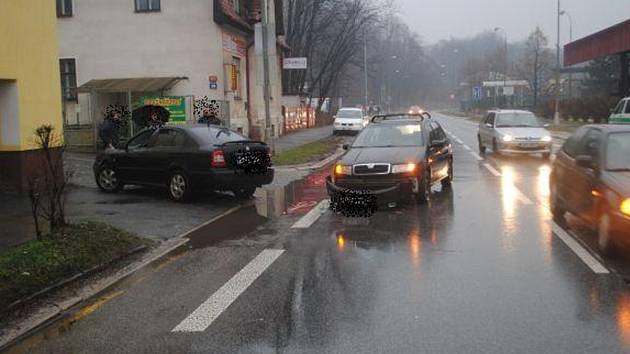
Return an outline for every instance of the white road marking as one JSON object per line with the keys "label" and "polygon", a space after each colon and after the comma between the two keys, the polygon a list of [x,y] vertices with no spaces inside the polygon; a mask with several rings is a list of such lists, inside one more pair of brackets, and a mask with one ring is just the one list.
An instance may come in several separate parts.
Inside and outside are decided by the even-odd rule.
{"label": "white road marking", "polygon": [[224,311],[278,258],[285,250],[265,249],[259,254],[202,304],[185,319],[174,328],[171,332],[201,332],[206,330],[220,315]]}
{"label": "white road marking", "polygon": [[290,228],[307,228],[311,226],[326,210],[329,206],[330,200],[327,199],[323,200],[295,223]]}
{"label": "white road marking", "polygon": [[503,175],[498,171],[492,166],[488,163],[484,163],[484,167],[492,174],[496,177],[500,177]]}
{"label": "white road marking", "polygon": [[455,138],[456,142],[462,145],[464,145],[463,141],[456,137]]}
{"label": "white road marking", "polygon": [[594,257],[569,234],[558,225],[554,222],[552,222],[552,227],[553,233],[557,236],[596,274],[608,274],[609,270],[606,268]]}
{"label": "white road marking", "polygon": [[515,194],[516,199],[520,201],[522,203],[528,205],[532,205],[534,204],[531,199],[530,199],[515,186],[513,186]]}
{"label": "white road marking", "polygon": [[478,161],[483,161],[483,159],[480,155],[473,151],[470,151],[470,152],[474,158],[475,157]]}
{"label": "white road marking", "polygon": [[471,151],[471,148],[465,144],[464,143],[463,148],[469,151]]}

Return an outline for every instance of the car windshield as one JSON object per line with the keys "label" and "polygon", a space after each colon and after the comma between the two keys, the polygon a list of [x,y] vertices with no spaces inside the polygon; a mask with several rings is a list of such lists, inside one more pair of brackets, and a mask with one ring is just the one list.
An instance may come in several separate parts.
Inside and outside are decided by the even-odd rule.
{"label": "car windshield", "polygon": [[497,115],[496,122],[496,128],[509,127],[541,127],[542,125],[539,120],[534,114],[530,113],[501,113]]}
{"label": "car windshield", "polygon": [[362,114],[361,110],[345,110],[341,109],[343,110],[339,110],[336,116],[337,118],[352,119],[359,119],[363,118],[363,114]]}
{"label": "car windshield", "polygon": [[226,128],[208,127],[204,126],[199,126],[188,130],[197,142],[201,145],[205,145],[209,144],[218,145],[230,142],[248,140],[247,138],[240,134],[230,130]]}
{"label": "car windshield", "polygon": [[356,139],[352,147],[356,148],[371,147],[388,147],[411,146],[419,146],[423,145],[422,130],[420,124],[377,124],[368,126]]}
{"label": "car windshield", "polygon": [[622,133],[613,133],[609,135],[607,144],[606,155],[606,168],[609,170],[630,171],[630,132],[624,132]]}

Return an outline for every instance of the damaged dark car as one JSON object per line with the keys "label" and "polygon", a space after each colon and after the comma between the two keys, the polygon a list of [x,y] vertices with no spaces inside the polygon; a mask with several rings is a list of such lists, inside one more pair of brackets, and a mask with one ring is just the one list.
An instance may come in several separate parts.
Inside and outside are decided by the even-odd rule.
{"label": "damaged dark car", "polygon": [[327,180],[327,191],[331,198],[331,209],[346,216],[369,216],[378,209],[392,207],[411,201],[424,205],[430,198],[432,185],[439,183],[445,188],[450,188],[453,178],[453,155],[450,141],[439,124],[431,118],[430,114],[425,112],[421,114],[395,114],[375,116],[370,124],[358,136],[351,146],[343,145],[347,151],[335,165],[331,174]]}
{"label": "damaged dark car", "polygon": [[270,149],[265,143],[250,140],[238,133],[222,127],[210,125],[193,125],[189,126],[173,126],[143,130],[130,139],[123,149],[109,149],[98,155],[93,167],[97,186],[104,192],[118,192],[127,184],[166,187],[170,198],[176,201],[185,201],[190,199],[198,190],[222,190],[231,191],[239,198],[250,198],[258,187],[273,182],[274,171],[271,166]]}

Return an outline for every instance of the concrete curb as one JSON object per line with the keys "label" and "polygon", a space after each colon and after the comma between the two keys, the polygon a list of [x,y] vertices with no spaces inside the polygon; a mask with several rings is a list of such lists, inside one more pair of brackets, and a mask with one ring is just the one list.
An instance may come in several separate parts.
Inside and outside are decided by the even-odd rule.
{"label": "concrete curb", "polygon": [[15,342],[27,336],[36,330],[54,321],[67,310],[83,301],[87,300],[104,291],[150,264],[175,251],[190,241],[181,237],[177,237],[173,239],[165,241],[152,252],[145,255],[138,261],[128,265],[118,271],[112,275],[102,279],[79,290],[76,296],[60,302],[50,304],[42,308],[25,320],[10,324],[10,328],[6,329],[0,336],[0,351],[4,350]]}
{"label": "concrete curb", "polygon": [[325,159],[320,161],[308,164],[294,165],[278,167],[273,168],[277,171],[302,171],[307,170],[318,169],[325,166],[329,164],[341,156],[345,151],[340,149]]}

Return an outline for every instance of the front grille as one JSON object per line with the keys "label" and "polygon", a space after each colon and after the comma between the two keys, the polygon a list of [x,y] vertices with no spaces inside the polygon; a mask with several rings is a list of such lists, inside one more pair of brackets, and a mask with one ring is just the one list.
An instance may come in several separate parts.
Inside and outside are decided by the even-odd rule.
{"label": "front grille", "polygon": [[534,142],[542,140],[540,139],[542,138],[534,137],[517,137],[516,136],[515,141]]}
{"label": "front grille", "polygon": [[353,166],[353,175],[374,175],[389,174],[390,170],[390,164],[378,164],[358,164]]}

